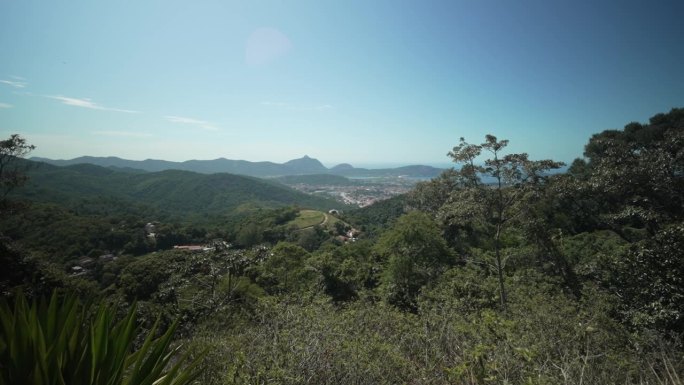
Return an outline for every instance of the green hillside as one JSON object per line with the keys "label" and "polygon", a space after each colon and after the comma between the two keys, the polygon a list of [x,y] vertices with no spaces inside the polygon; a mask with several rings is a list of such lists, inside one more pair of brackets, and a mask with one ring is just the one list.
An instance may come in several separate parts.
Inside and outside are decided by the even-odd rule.
{"label": "green hillside", "polygon": [[313,210],[303,210],[298,213],[296,218],[289,223],[296,225],[298,229],[302,229],[319,225],[323,224],[326,220],[327,215],[319,211]]}
{"label": "green hillside", "polygon": [[340,222],[345,226],[349,226],[349,224],[343,221],[334,215],[320,211],[304,209],[299,211],[294,219],[288,222],[287,225],[293,225],[300,229],[304,229],[316,226],[320,226],[329,229],[335,229],[335,224]]}
{"label": "green hillside", "polygon": [[53,166],[43,163],[31,162],[28,174],[30,181],[25,187],[15,193],[17,197],[41,202],[74,205],[83,200],[107,197],[134,204],[142,204],[166,211],[184,214],[229,214],[238,207],[247,203],[259,207],[278,207],[291,205],[324,210],[341,206],[334,201],[305,194],[275,183],[255,178],[222,173],[206,175],[187,171],[171,170],[149,173],[131,173],[92,165],[82,164],[64,167]]}

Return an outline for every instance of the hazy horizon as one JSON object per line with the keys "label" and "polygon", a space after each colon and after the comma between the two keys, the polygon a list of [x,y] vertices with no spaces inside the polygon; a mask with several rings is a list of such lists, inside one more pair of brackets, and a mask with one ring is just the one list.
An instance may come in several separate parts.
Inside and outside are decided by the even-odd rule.
{"label": "hazy horizon", "polygon": [[655,4],[636,1],[567,2],[439,1],[397,3],[393,1],[353,1],[336,3],[263,1],[253,2],[103,2],[77,1],[61,3],[30,1],[0,2],[0,137],[18,132],[38,148],[31,155],[56,159],[71,159],[85,154],[133,159],[161,159],[174,161],[221,158],[281,162],[307,155],[329,164],[449,164],[446,154],[462,137],[479,144],[488,133],[510,140],[510,151],[529,153],[532,159],[550,158],[568,163],[580,156],[589,137],[606,129],[619,129],[631,121],[646,122],[651,115],[684,105],[684,78],[682,74],[684,26],[678,19],[684,10],[682,1],[666,1]]}
{"label": "hazy horizon", "polygon": [[[367,168],[371,169],[392,168],[415,165],[420,165],[429,166],[437,168],[449,168],[454,166],[454,163],[446,162],[436,162],[432,163],[428,162],[423,163],[417,162],[360,162],[356,163],[346,162],[329,162],[323,159],[313,158],[316,159],[327,168],[331,168],[340,164],[345,163],[350,164],[356,168]],[[83,157],[100,157],[100,156],[86,155],[70,158],[51,158],[31,154],[30,159],[39,158],[44,158],[52,160],[71,160]],[[169,161],[168,159],[156,159],[152,158],[136,159],[124,158],[116,156],[102,156],[104,158],[109,157],[113,157],[127,160],[138,161],[152,160]],[[172,162],[199,161],[210,161],[222,158],[214,158],[212,159],[188,159]],[[266,159],[258,160],[236,159],[230,159],[233,160],[246,160],[252,162],[262,162],[285,163],[283,162],[277,162]],[[303,155],[300,157],[290,159],[288,160],[298,159],[309,155]]]}

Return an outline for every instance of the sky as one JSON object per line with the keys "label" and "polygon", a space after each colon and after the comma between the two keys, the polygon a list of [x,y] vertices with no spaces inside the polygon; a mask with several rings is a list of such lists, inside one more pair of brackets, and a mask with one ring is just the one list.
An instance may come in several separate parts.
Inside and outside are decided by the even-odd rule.
{"label": "sky", "polygon": [[651,116],[684,105],[684,1],[582,0],[491,0],[403,1],[399,0],[223,1],[90,1],[0,0],[0,139],[16,132],[38,147],[31,155],[65,160],[83,155],[178,161],[221,158],[282,162],[308,154],[329,166],[346,161],[356,166],[404,164],[448,164],[447,152],[463,137],[470,143],[481,143],[487,133],[510,140],[509,151],[529,153],[531,159],[552,159],[568,162],[581,155],[590,135],[609,129],[619,129],[631,121],[647,122]]}

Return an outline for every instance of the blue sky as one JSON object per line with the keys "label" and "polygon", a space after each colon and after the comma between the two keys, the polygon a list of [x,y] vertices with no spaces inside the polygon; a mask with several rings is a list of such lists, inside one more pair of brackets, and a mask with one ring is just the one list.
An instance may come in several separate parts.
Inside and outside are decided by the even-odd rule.
{"label": "blue sky", "polygon": [[66,159],[86,155],[176,160],[225,158],[281,162],[307,154],[329,165],[345,161],[356,165],[427,163],[448,163],[446,154],[461,137],[479,143],[487,132],[510,140],[510,151],[529,153],[532,159],[551,158],[568,162],[579,156],[591,134],[637,121],[643,122],[656,113],[684,106],[684,1],[550,1],[546,0],[354,1],[60,1],[0,0],[0,135],[21,134],[38,147],[32,155]]}

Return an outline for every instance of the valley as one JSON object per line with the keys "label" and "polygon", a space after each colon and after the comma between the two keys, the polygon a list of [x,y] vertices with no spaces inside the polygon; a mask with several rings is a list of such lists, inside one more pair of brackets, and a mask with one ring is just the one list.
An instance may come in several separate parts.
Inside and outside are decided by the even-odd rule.
{"label": "valley", "polygon": [[276,178],[280,182],[296,190],[312,195],[334,199],[342,204],[357,207],[365,207],[381,201],[407,193],[413,189],[417,183],[426,179],[425,177],[419,178],[402,176],[392,177],[367,177],[347,178],[341,177],[335,180],[316,180],[316,175],[312,175],[313,178],[292,177]]}

